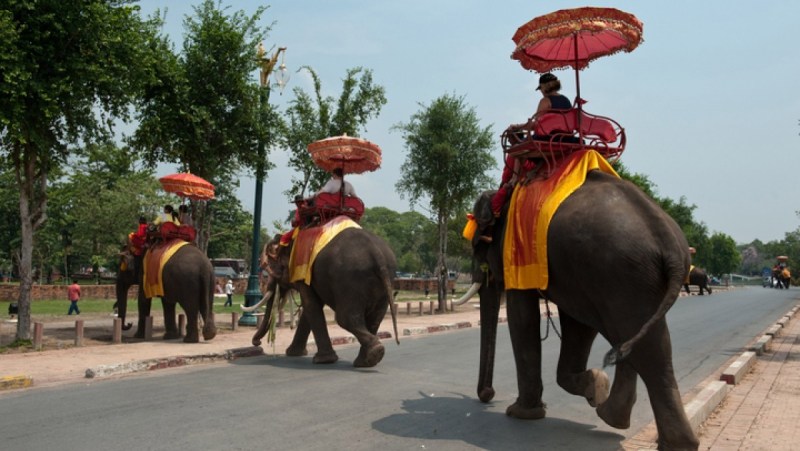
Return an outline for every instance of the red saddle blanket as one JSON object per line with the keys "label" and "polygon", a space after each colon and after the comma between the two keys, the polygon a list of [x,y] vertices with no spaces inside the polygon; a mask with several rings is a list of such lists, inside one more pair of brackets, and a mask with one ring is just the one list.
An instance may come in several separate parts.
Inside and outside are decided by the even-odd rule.
{"label": "red saddle blanket", "polygon": [[583,150],[575,152],[564,159],[550,174],[547,178],[537,179],[526,185],[517,185],[513,192],[508,213],[503,252],[504,274],[506,289],[546,289],[548,285],[547,236],[550,221],[562,202],[584,183],[588,171],[599,170],[618,176],[610,164],[595,150]]}

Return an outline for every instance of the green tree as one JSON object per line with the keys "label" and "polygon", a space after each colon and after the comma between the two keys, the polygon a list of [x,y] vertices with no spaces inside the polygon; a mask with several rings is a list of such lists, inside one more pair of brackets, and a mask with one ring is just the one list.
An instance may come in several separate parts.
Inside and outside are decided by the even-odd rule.
{"label": "green tree", "polygon": [[741,263],[741,255],[737,249],[735,241],[730,236],[717,232],[709,238],[708,243],[710,250],[709,260],[706,264],[706,268],[709,273],[718,275],[729,274],[739,267]]}
{"label": "green tree", "polygon": [[156,19],[142,20],[132,2],[121,0],[113,2],[98,0],[67,2],[56,0],[6,0],[0,7],[0,159],[4,167],[11,168],[18,188],[21,241],[19,260],[20,283],[18,340],[30,340],[30,295],[35,232],[45,223],[47,216],[47,190],[50,174],[82,145],[109,136],[115,118],[127,119],[130,104],[141,92],[140,87],[154,78],[155,46],[160,39],[157,33],[160,21]]}
{"label": "green tree", "polygon": [[366,208],[359,224],[364,228],[371,231],[385,240],[394,252],[398,262],[398,270],[402,272],[417,273],[430,273],[435,269],[436,260],[435,223],[423,215],[415,211],[399,213],[384,207]]}
{"label": "green tree", "polygon": [[[184,20],[185,35],[181,54],[165,53],[158,82],[150,85],[140,105],[138,117],[140,124],[131,141],[132,146],[143,151],[145,160],[153,167],[158,163],[177,163],[185,170],[209,181],[217,187],[227,186],[234,190],[238,185],[238,174],[243,168],[266,172],[271,166],[266,156],[277,137],[276,130],[280,129],[280,117],[268,103],[269,87],[260,88],[251,75],[258,67],[257,46],[271,28],[261,28],[258,23],[267,7],[259,7],[252,16],[240,11],[229,14],[212,0],[206,0],[194,8],[194,15]],[[211,216],[207,202],[192,202],[193,219],[198,232],[197,245],[206,251],[211,235]]]}
{"label": "green tree", "polygon": [[486,175],[486,171],[497,165],[491,154],[495,139],[490,127],[481,128],[475,109],[466,105],[463,97],[445,95],[436,99],[413,115],[408,123],[396,125],[403,132],[407,156],[401,168],[401,177],[396,186],[401,196],[408,196],[412,205],[425,199],[436,221],[438,241],[436,275],[439,283],[438,298],[440,312],[446,309],[446,284],[448,273],[446,263],[449,219],[467,210],[467,203],[473,201],[479,192],[489,186],[493,181]]}
{"label": "green tree", "polygon": [[382,108],[387,102],[384,88],[373,82],[372,71],[359,67],[348,69],[338,99],[331,96],[323,97],[321,81],[315,71],[309,67],[300,68],[309,71],[314,84],[314,91],[311,95],[298,87],[292,89],[295,96],[287,110],[288,122],[285,140],[286,147],[290,150],[289,167],[295,170],[291,186],[285,193],[291,200],[297,195],[306,196],[318,190],[326,181],[329,176],[325,171],[315,166],[307,150],[308,143],[330,137],[344,135],[359,136],[369,120],[379,115]]}

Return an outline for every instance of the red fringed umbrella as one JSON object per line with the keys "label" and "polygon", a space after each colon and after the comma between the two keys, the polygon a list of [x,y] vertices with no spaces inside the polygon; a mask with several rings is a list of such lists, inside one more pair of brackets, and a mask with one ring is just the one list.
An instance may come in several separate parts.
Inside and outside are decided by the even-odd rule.
{"label": "red fringed umbrella", "polygon": [[214,199],[215,195],[214,193],[215,187],[209,182],[202,178],[190,173],[177,173],[164,176],[159,179],[163,189],[167,192],[175,193],[179,196],[197,200],[207,200]]}
{"label": "red fringed umbrella", "polygon": [[313,142],[308,145],[308,150],[314,163],[319,167],[329,172],[337,168],[341,168],[344,174],[358,174],[373,171],[379,168],[381,163],[381,150],[379,146],[369,141],[360,138],[343,135],[335,137],[331,137]]}
{"label": "red fringed umbrella", "polygon": [[512,38],[517,46],[510,57],[519,61],[524,68],[542,73],[555,69],[572,67],[575,71],[577,95],[580,99],[580,92],[578,72],[596,59],[622,51],[629,52],[636,48],[642,41],[643,24],[634,15],[612,8],[585,7],[580,8],[560,10],[533,19],[519,28]]}

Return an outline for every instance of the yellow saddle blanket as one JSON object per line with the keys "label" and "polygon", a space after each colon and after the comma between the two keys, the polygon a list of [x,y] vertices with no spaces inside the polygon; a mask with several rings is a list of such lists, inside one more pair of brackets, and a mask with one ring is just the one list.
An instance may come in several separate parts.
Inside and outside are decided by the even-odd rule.
{"label": "yellow saddle blanket", "polygon": [[307,286],[311,284],[313,262],[317,255],[337,235],[342,231],[349,228],[361,228],[359,224],[343,214],[322,225],[305,229],[296,229],[289,262],[290,276],[290,282],[303,281]]}
{"label": "yellow saddle blanket", "polygon": [[164,266],[169,260],[180,248],[189,243],[181,239],[174,239],[150,248],[145,254],[143,261],[143,287],[145,298],[159,297],[163,297],[164,291],[162,280],[162,274]]}
{"label": "yellow saddle blanket", "polygon": [[618,176],[612,167],[600,154],[593,150],[581,150],[570,155],[548,178],[534,181],[526,185],[518,185],[514,190],[510,203],[504,239],[503,258],[506,289],[546,289],[548,284],[547,237],[550,221],[563,201],[583,184],[589,171],[598,170]]}

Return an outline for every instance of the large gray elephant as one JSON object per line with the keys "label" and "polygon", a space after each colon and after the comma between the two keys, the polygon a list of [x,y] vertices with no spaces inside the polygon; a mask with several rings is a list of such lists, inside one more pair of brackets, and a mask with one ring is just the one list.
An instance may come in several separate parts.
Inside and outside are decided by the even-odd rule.
{"label": "large gray elephant", "polygon": [[[516,367],[519,397],[505,412],[510,416],[526,419],[538,419],[546,416],[542,395],[540,324],[540,295],[558,305],[562,337],[557,373],[557,383],[569,393],[584,397],[606,423],[617,428],[628,428],[636,394],[637,374],[642,377],[649,393],[658,431],[660,449],[697,449],[699,445],[686,416],[673,370],[671,344],[665,314],[678,297],[690,265],[687,242],[678,225],[635,185],[600,171],[588,172],[585,183],[563,202],[551,219],[547,239],[549,282],[546,290],[509,290],[505,292],[509,328]],[[478,232],[473,240],[475,267],[473,288],[480,296],[481,330],[481,348],[478,395],[484,403],[494,397],[492,381],[498,313],[501,296],[504,292],[502,253],[505,225],[503,216],[487,229],[492,217],[490,202],[493,192],[486,192],[478,199],[473,212],[483,233],[491,232],[490,240]],[[609,392],[609,377],[599,368],[587,369],[591,346],[599,332],[613,346],[604,363],[616,364],[615,378]]]}
{"label": "large gray elephant", "polygon": [[279,234],[265,245],[262,257],[268,274],[267,291],[259,304],[242,309],[246,311],[253,311],[266,301],[266,315],[252,339],[253,345],[258,346],[266,333],[278,289],[283,295],[293,288],[301,295],[302,309],[293,341],[286,351],[286,356],[300,356],[308,354],[306,348],[309,333],[313,332],[317,349],[313,363],[333,363],[339,360],[330,340],[323,310],[325,304],[334,311],[337,324],[352,333],[361,345],[360,352],[352,365],[356,367],[373,367],[382,360],[385,350],[377,335],[378,329],[387,311],[391,307],[394,330],[397,338],[397,328],[392,289],[396,265],[395,256],[384,240],[361,228],[348,228],[340,232],[318,253],[312,267],[311,284],[307,285],[304,281],[290,282],[289,259],[293,244],[281,246]]}
{"label": "large gray elephant", "polygon": [[709,295],[713,294],[709,284],[709,278],[705,270],[701,268],[694,266],[691,270],[688,276],[688,282],[683,285],[687,294],[689,294],[690,290],[689,285],[699,286],[699,295],[703,295],[705,290]]}
{"label": "large gray elephant", "polygon": [[[164,266],[161,274],[165,296],[161,297],[164,311],[165,339],[179,338],[180,334],[176,322],[176,304],[180,304],[187,317],[186,334],[183,341],[187,343],[199,343],[198,315],[203,319],[203,338],[208,341],[214,338],[217,331],[214,320],[213,305],[213,295],[215,287],[213,268],[207,256],[194,245],[188,243],[176,251]],[[128,290],[133,285],[138,285],[138,324],[135,338],[144,338],[145,324],[146,317],[151,314],[151,299],[145,297],[142,281],[142,276],[145,266],[142,259],[126,251],[121,254],[122,263],[116,281],[117,312],[123,323],[123,330],[131,329],[132,323],[125,324]]]}

